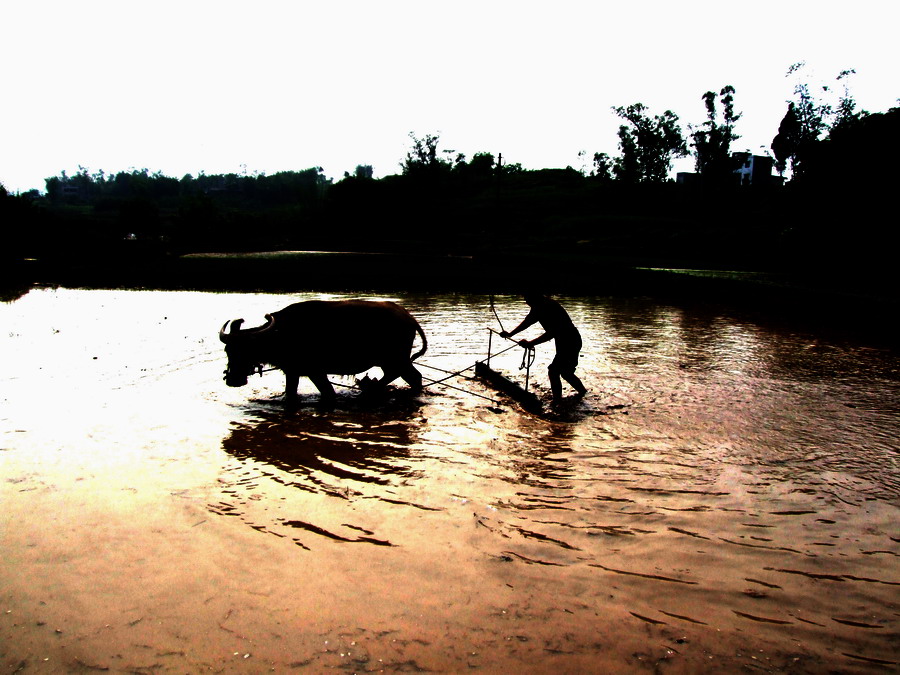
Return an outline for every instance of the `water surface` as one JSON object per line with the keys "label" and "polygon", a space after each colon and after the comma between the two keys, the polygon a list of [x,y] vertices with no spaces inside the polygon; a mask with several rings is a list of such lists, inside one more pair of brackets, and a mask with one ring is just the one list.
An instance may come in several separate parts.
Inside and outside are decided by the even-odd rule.
{"label": "water surface", "polygon": [[[284,377],[272,371],[235,390],[221,382],[226,359],[216,333],[225,320],[243,316],[250,326],[294,300],[342,296],[38,289],[1,306],[0,407],[0,654],[6,667],[45,672],[105,668],[115,672],[303,670],[485,672],[731,671],[744,666],[776,672],[887,672],[899,663],[898,386],[896,355],[891,351],[638,299],[562,298],[586,341],[579,372],[592,394],[532,415],[466,375],[486,355],[488,328],[501,328],[484,295],[393,296],[419,319],[430,339],[421,370],[429,379],[462,373],[413,397],[400,381],[388,401],[365,401],[348,385],[331,411],[317,406],[315,388],[302,380],[300,408],[286,411],[280,403]],[[528,385],[546,400],[552,344],[539,346]],[[495,297],[498,320],[509,330],[527,311],[519,297]],[[491,360],[494,367],[523,383],[522,351],[517,347]]]}

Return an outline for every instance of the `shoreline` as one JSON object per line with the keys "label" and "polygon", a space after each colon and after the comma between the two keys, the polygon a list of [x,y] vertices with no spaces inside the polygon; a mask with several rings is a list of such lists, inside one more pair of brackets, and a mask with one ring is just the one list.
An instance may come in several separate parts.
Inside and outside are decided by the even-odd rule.
{"label": "shoreline", "polygon": [[0,283],[5,298],[14,298],[31,287],[120,288],[155,290],[197,290],[221,292],[417,292],[495,294],[518,294],[531,287],[552,295],[635,298],[640,297],[675,306],[707,306],[727,312],[738,311],[755,319],[791,321],[804,328],[835,331],[894,344],[892,316],[900,305],[884,271],[834,267],[815,270],[800,268],[792,271],[701,268],[679,261],[622,260],[593,255],[521,252],[465,256],[401,252],[273,251],[269,252],[197,253],[175,256],[59,261],[27,260],[8,268]]}

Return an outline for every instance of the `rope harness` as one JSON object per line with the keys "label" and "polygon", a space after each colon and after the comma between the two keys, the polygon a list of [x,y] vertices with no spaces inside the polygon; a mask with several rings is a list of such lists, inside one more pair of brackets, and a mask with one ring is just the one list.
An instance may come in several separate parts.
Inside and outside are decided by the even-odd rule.
{"label": "rope harness", "polygon": [[522,361],[518,370],[526,369],[525,385],[524,390],[528,391],[530,375],[530,368],[536,357],[535,347],[532,345],[527,346],[523,346],[523,352]]}
{"label": "rope harness", "polygon": [[530,366],[534,363],[536,356],[536,351],[533,345],[523,346],[523,350],[522,361],[519,367],[519,370],[526,369],[530,369]]}

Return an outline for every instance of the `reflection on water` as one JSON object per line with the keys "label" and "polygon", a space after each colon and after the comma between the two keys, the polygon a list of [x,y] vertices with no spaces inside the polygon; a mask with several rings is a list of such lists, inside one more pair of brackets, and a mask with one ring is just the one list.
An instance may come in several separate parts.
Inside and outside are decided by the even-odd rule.
{"label": "reflection on water", "polygon": [[[334,411],[319,410],[313,386],[300,383],[306,406],[286,413],[277,400],[284,384],[280,373],[252,379],[249,387],[232,391],[220,382],[224,358],[215,332],[225,318],[242,315],[251,323],[298,298],[273,295],[78,291],[35,291],[1,310],[4,321],[1,472],[6,484],[54,486],[79,495],[78,475],[93,489],[129,486],[151,499],[175,487],[202,500],[208,515],[269,536],[270,545],[293,544],[299,562],[323,556],[343,565],[335,547],[358,546],[351,572],[363,586],[395,578],[402,585],[458,584],[464,571],[517,596],[523,641],[535,644],[535,658],[551,659],[568,618],[547,619],[562,604],[581,631],[609,630],[602,617],[623,611],[632,630],[704,646],[695,659],[728,651],[767,650],[765,667],[844,670],[897,664],[898,588],[898,386],[895,354],[638,300],[571,298],[564,301],[586,341],[579,372],[592,394],[548,415],[530,415],[470,378],[454,378],[455,390],[433,385],[423,395],[370,403],[345,388]],[[496,327],[486,297],[408,295],[397,299],[418,318],[429,337],[429,350],[421,362],[452,372],[463,371],[485,356],[488,326]],[[550,397],[545,373],[553,351],[544,345],[530,375],[540,396]],[[494,299],[503,324],[514,325],[527,309],[515,296]],[[66,426],[46,426],[47,395],[67,400]],[[491,361],[512,378],[523,378],[517,348]],[[39,492],[5,492],[4,504],[41,498]],[[509,629],[483,619],[477,629],[487,635],[506,635]]]}
{"label": "reflection on water", "polygon": [[[262,481],[269,484],[263,488],[270,496],[284,488],[297,489],[316,497],[336,498],[347,502],[363,499],[379,500],[385,505],[402,504],[427,509],[432,507],[404,502],[397,496],[396,483],[419,478],[410,448],[414,445],[418,420],[414,418],[418,406],[411,406],[406,412],[401,406],[393,406],[390,416],[380,416],[364,410],[357,410],[350,414],[336,412],[326,415],[285,416],[282,412],[261,412],[252,422],[237,424],[223,443],[224,449],[240,462],[234,466],[238,476],[234,481],[224,480],[223,500],[209,507],[216,513],[239,516],[261,531],[292,537],[298,545],[308,548],[299,533],[292,535],[291,528],[340,541],[366,542],[378,545],[390,545],[389,541],[375,538],[375,531],[349,523],[312,523],[292,518],[293,510],[276,510],[268,498],[265,504],[250,504]],[[269,513],[263,525],[253,510],[253,506],[260,506]]]}

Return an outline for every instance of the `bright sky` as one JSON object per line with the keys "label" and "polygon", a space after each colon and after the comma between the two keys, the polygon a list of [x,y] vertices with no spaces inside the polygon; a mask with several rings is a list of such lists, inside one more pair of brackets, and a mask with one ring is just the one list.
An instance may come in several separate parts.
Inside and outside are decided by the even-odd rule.
{"label": "bright sky", "polygon": [[805,78],[812,83],[831,83],[842,69],[857,69],[850,82],[856,101],[867,110],[880,113],[899,103],[900,73],[895,37],[897,14],[893,1],[759,0],[752,2],[695,1],[471,0],[318,0],[158,0],[140,3],[120,0],[8,0],[0,13],[0,62],[3,66],[0,118],[0,182],[11,192],[45,188],[43,179],[84,165],[93,173],[145,168],[179,178],[183,174],[296,170],[319,166],[336,181],[359,164],[372,164],[376,177],[396,173],[410,143],[409,134],[439,133],[442,147],[466,154],[487,151],[530,169],[588,166],[594,152],[618,153],[614,107],[641,101],[655,114],[671,108],[686,125],[704,121],[703,92],[730,84],[736,88],[736,108],[744,113],[735,150],[768,148],[798,79],[784,77],[790,64],[806,60]]}

